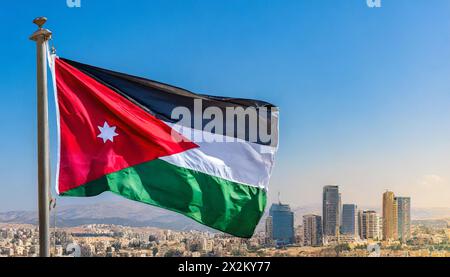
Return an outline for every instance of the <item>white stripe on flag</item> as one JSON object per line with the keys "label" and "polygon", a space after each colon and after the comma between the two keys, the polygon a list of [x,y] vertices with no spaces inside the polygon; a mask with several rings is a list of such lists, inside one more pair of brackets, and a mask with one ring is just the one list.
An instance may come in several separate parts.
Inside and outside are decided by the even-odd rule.
{"label": "white stripe on flag", "polygon": [[[274,158],[277,148],[249,142],[238,139],[233,142],[215,142],[193,141],[200,147],[180,153],[160,158],[160,159],[177,166],[186,168],[204,173],[242,184],[258,187],[267,190],[274,162]],[[207,136],[222,136],[214,134],[203,132],[201,130],[191,129],[192,132],[197,132],[194,137],[201,137],[196,135],[200,132]],[[179,125],[170,123],[165,123],[179,131]]]}

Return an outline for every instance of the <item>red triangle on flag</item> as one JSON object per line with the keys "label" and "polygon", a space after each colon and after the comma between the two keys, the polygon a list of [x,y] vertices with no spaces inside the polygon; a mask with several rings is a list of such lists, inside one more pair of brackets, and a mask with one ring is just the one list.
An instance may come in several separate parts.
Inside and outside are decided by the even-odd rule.
{"label": "red triangle on flag", "polygon": [[63,61],[56,58],[55,67],[60,130],[60,156],[58,189],[60,194],[100,178],[105,175],[165,156],[176,154],[198,146],[174,131],[169,126],[118,93]]}

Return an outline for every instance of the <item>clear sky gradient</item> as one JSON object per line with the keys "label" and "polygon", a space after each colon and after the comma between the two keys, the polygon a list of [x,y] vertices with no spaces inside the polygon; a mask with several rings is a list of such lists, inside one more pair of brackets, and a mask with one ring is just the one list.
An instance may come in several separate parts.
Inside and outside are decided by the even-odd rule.
{"label": "clear sky gradient", "polygon": [[[0,105],[0,211],[36,209],[36,109],[35,44],[27,39],[36,28],[31,22],[34,17],[45,15],[49,20],[46,26],[54,32],[54,43],[60,56],[90,64],[157,80],[202,93],[260,99],[280,106],[280,148],[270,188],[270,201],[276,200],[278,190],[283,201],[295,206],[320,203],[322,186],[332,184],[340,184],[344,203],[355,203],[361,206],[381,205],[381,193],[389,188],[399,195],[411,196],[414,207],[450,207],[450,0],[383,0],[381,9],[369,9],[364,0],[238,0],[209,1],[179,0],[143,1],[81,0],[82,8],[67,8],[65,0],[49,1],[5,1],[0,8],[0,16],[2,23],[0,83],[1,100]],[[110,194],[93,199],[59,199],[59,205],[116,200]],[[54,105],[51,97],[50,119],[53,166],[56,151]]]}

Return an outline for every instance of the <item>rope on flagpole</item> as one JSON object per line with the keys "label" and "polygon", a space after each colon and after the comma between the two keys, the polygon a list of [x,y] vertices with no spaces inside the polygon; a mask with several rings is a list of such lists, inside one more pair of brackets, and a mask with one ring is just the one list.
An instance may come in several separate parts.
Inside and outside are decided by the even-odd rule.
{"label": "rope on flagpole", "polygon": [[53,198],[50,194],[50,200],[49,207],[50,213],[53,212],[53,220],[54,218],[53,226],[53,247],[54,251],[53,256],[56,256],[56,241],[57,225],[57,221],[56,198]]}
{"label": "rope on flagpole", "polygon": [[[57,212],[56,208],[57,206],[57,202],[55,197],[53,197],[52,192],[50,189],[48,192],[49,206],[49,210],[50,216],[53,211],[53,247],[54,253],[53,251],[53,256],[56,256],[56,244],[57,222]],[[56,54],[56,49],[54,46],[53,42],[53,38],[51,38],[44,43],[47,45],[45,45],[47,52],[48,65],[50,68],[52,72],[53,70],[53,61],[54,57]],[[55,85],[52,89],[56,89]],[[54,76],[52,76],[53,80]]]}

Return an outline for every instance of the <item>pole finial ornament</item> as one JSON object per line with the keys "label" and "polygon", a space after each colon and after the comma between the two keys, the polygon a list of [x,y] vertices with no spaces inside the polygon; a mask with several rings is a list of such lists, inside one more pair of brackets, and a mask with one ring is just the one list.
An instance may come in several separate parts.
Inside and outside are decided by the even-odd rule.
{"label": "pole finial ornament", "polygon": [[42,39],[45,41],[50,39],[52,34],[52,32],[48,30],[43,28],[43,25],[47,22],[47,18],[45,17],[38,17],[33,20],[33,23],[37,25],[39,28],[31,35],[30,39],[34,41],[38,41],[38,40]]}
{"label": "pole finial ornament", "polygon": [[45,17],[38,17],[34,19],[33,22],[35,24],[41,29],[43,25],[47,22],[47,18]]}

